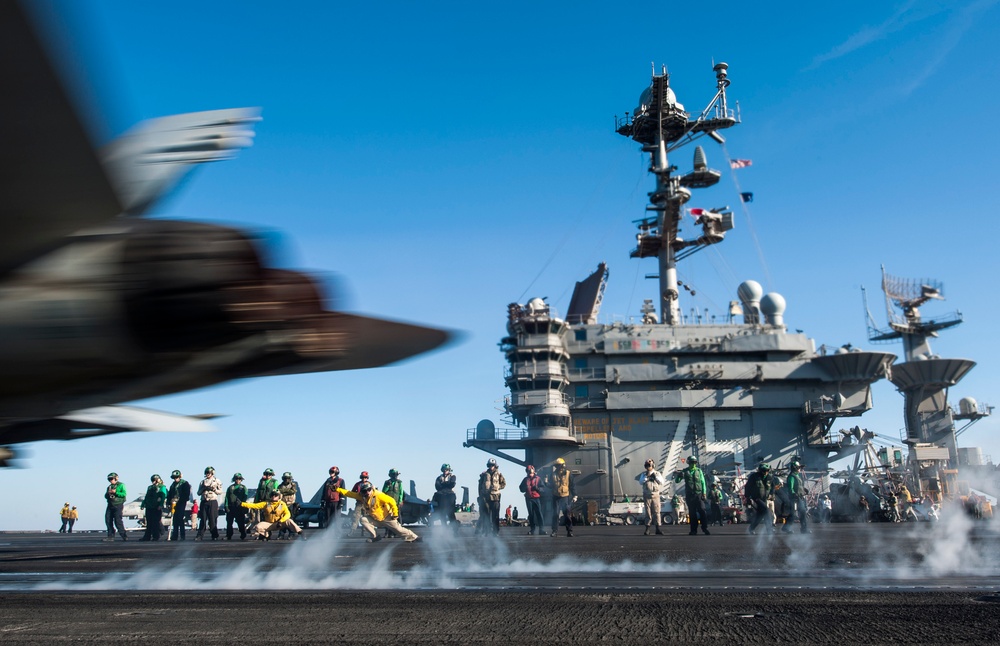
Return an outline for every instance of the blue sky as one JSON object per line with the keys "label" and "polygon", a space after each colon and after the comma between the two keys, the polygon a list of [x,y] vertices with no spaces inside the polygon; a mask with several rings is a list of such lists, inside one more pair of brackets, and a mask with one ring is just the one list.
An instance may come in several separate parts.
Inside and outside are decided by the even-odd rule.
{"label": "blue sky", "polygon": [[[563,314],[574,284],[605,260],[612,270],[601,318],[637,316],[643,298],[653,298],[655,263],[628,259],[651,180],[637,145],[613,132],[614,117],[632,109],[649,80],[651,62],[667,65],[677,97],[692,113],[700,110],[714,93],[713,61],[730,63],[730,106],[738,102],[744,124],[726,132],[729,155],[754,161],[737,179],[756,199],[724,243],[681,264],[681,278],[699,293],[682,304],[721,315],[740,281],[753,278],[787,299],[786,324],[827,345],[868,345],[860,289],[867,286],[872,313],[884,325],[879,266],[898,276],[943,280],[947,301],[926,306],[925,315],[961,310],[966,322],[932,343],[940,355],[971,358],[979,364],[950,395],[999,403],[1000,350],[995,342],[998,198],[994,186],[998,63],[994,39],[1000,28],[999,2],[787,3],[703,7],[661,2],[638,6],[601,3],[379,3],[377,10],[342,3],[174,2],[166,5],[109,0],[73,4],[69,21],[80,34],[92,88],[110,134],[142,119],[190,111],[252,105],[264,109],[255,144],[236,159],[201,169],[157,214],[240,224],[273,232],[275,263],[324,275],[344,309],[464,331],[461,343],[387,369],[252,380],[142,404],[184,413],[224,413],[213,434],[131,434],[67,443],[46,442],[27,446],[23,470],[0,471],[0,482],[12,489],[30,477],[35,505],[2,512],[0,529],[56,527],[58,507],[67,500],[80,507],[84,529],[102,527],[104,475],[117,470],[134,498],[146,488],[150,474],[179,469],[196,478],[209,463],[226,479],[236,470],[254,481],[265,467],[292,471],[310,494],[336,463],[351,482],[364,468],[378,481],[394,466],[426,496],[442,462],[453,464],[461,485],[473,486],[488,455],[462,446],[466,431],[485,417],[501,423],[504,360],[498,349],[508,303],[543,295]],[[862,426],[896,438],[902,425],[902,398],[888,382],[875,388],[875,409],[858,421]],[[738,205],[723,150],[708,141],[709,165],[724,171],[723,181],[688,206]],[[960,440],[1000,460],[999,418],[981,421]],[[685,148],[671,160],[686,169],[692,152]],[[902,353],[900,344],[874,348]],[[507,463],[508,480],[521,471]]]}

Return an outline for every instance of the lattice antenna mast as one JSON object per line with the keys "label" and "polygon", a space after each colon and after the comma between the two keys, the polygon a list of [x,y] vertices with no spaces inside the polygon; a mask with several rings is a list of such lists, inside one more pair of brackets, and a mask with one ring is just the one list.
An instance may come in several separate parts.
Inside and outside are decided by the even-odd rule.
{"label": "lattice antenna mast", "polygon": [[937,336],[937,331],[957,325],[963,321],[960,312],[924,319],[919,309],[930,300],[944,300],[943,291],[943,284],[939,281],[927,279],[905,279],[887,274],[883,265],[882,270],[882,288],[884,292],[889,330],[869,330],[869,339],[875,342],[902,339],[904,346],[904,354],[907,361],[932,356],[929,339]]}

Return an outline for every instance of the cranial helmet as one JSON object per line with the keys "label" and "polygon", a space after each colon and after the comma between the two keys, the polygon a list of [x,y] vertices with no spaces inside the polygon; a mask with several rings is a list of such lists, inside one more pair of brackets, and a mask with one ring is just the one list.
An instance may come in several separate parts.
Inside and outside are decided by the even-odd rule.
{"label": "cranial helmet", "polygon": [[280,498],[281,494],[276,490],[275,490],[270,493],[270,497],[273,498]]}
{"label": "cranial helmet", "polygon": [[398,476],[400,472],[397,469],[393,468],[388,471],[388,475],[390,478],[394,478]]}
{"label": "cranial helmet", "polygon": [[266,476],[272,476],[276,474],[272,468],[268,468],[264,470],[263,475]]}
{"label": "cranial helmet", "polygon": [[178,478],[182,476],[182,474],[180,470],[174,470],[171,474],[171,478]]}
{"label": "cranial helmet", "polygon": [[497,461],[495,459],[491,458],[487,461],[487,466],[488,468],[493,467],[497,467],[498,465]]}
{"label": "cranial helmet", "polygon": [[801,468],[801,462],[796,458],[794,458],[789,465],[791,470],[797,470]]}
{"label": "cranial helmet", "polygon": [[361,485],[359,489],[361,493],[367,494],[373,490],[373,486],[370,482],[366,482]]}
{"label": "cranial helmet", "polygon": [[205,475],[214,474],[214,468],[210,466],[208,466],[207,468],[206,466],[204,473]]}
{"label": "cranial helmet", "polygon": [[360,478],[364,479],[369,477],[369,473],[366,471],[362,471],[360,475]]}
{"label": "cranial helmet", "polygon": [[566,463],[564,459],[562,458],[557,458],[555,461],[555,465],[558,466],[564,466]]}
{"label": "cranial helmet", "polygon": [[647,459],[644,464],[644,468],[649,468],[654,466],[654,461],[651,459]]}
{"label": "cranial helmet", "polygon": [[156,481],[161,479],[159,475],[157,474],[153,474],[150,479],[151,481],[155,483]]}
{"label": "cranial helmet", "polygon": [[339,469],[337,466],[334,466],[330,467],[329,472],[331,474],[339,474]]}
{"label": "cranial helmet", "polygon": [[534,466],[529,464],[529,465],[526,466],[525,471],[528,473],[534,472],[535,471],[535,467]]}
{"label": "cranial helmet", "polygon": [[687,463],[690,464],[696,464],[698,463],[698,459],[696,457],[692,455],[687,458]]}
{"label": "cranial helmet", "polygon": [[232,480],[234,483],[238,480],[242,480],[244,479],[241,473],[238,472],[233,475]]}
{"label": "cranial helmet", "polygon": [[110,480],[118,477],[118,474],[114,472],[112,472],[108,474],[107,479]]}
{"label": "cranial helmet", "polygon": [[768,472],[771,468],[769,464],[769,463],[764,462],[766,463],[762,463],[758,466],[758,470],[762,472]]}
{"label": "cranial helmet", "polygon": [[293,477],[291,472],[284,472],[282,476],[283,481],[284,480],[291,480]]}
{"label": "cranial helmet", "polygon": [[451,471],[451,465],[447,463],[445,463],[441,465],[441,471],[444,472]]}

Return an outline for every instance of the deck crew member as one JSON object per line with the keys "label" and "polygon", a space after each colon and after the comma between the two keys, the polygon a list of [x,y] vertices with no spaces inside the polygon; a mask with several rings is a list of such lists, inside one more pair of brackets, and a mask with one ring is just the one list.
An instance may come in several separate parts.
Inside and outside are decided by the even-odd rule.
{"label": "deck crew member", "polygon": [[703,534],[709,535],[705,506],[707,489],[703,472],[698,465],[698,459],[692,455],[687,458],[688,468],[676,473],[675,478],[676,483],[683,481],[685,485],[685,502],[689,519],[690,528],[689,535],[696,535],[700,523]]}
{"label": "deck crew member", "polygon": [[439,517],[442,526],[451,523],[456,530],[461,526],[455,515],[456,501],[456,495],[454,491],[457,482],[456,477],[452,472],[450,464],[445,463],[441,465],[441,475],[435,479],[435,492],[432,500],[434,504],[435,515]]}
{"label": "deck crew member", "polygon": [[797,513],[800,521],[800,533],[810,533],[808,526],[808,512],[805,497],[808,493],[804,485],[804,478],[801,472],[801,463],[798,458],[793,458],[789,466],[790,472],[786,482],[786,485],[793,509],[793,514]]}
{"label": "deck crew member", "polygon": [[150,479],[151,483],[147,490],[140,507],[145,513],[145,531],[141,541],[158,541],[163,531],[162,520],[162,512],[168,493],[161,478],[158,474],[153,474]]}
{"label": "deck crew member", "polygon": [[395,501],[389,496],[376,490],[370,482],[364,482],[360,485],[358,493],[341,488],[339,494],[359,501],[356,508],[361,510],[360,522],[363,530],[369,537],[369,542],[376,542],[381,540],[376,531],[377,526],[386,528],[395,535],[403,537],[405,541],[412,542],[420,539],[415,533],[400,524],[398,520],[399,510]]}
{"label": "deck crew member", "polygon": [[[403,484],[399,477],[400,472],[397,469],[393,468],[388,471],[388,478],[384,483],[381,491],[387,495],[394,499],[401,514],[405,498],[405,493],[403,488]],[[386,531],[386,539],[391,535],[388,528]]]}
{"label": "deck crew member", "polygon": [[232,540],[234,533],[234,522],[240,531],[240,539],[244,540],[247,535],[247,510],[241,503],[248,501],[248,491],[243,483],[244,479],[241,473],[237,472],[232,476],[232,484],[227,488],[225,498],[227,522],[226,535],[227,540]]}
{"label": "deck crew member", "polygon": [[[754,534],[758,526],[770,515],[767,503],[768,498],[773,495],[773,484],[770,474],[770,465],[766,462],[760,464],[755,472],[751,473],[744,488],[744,494],[746,505],[754,511],[753,518],[748,533]],[[773,527],[769,525],[767,529],[773,532]]]}
{"label": "deck crew member", "polygon": [[187,504],[191,496],[191,484],[183,479],[181,470],[175,470],[170,474],[173,482],[168,491],[168,501],[172,515],[172,526],[169,540],[185,540],[186,527],[185,520],[187,509]]}
{"label": "deck crew member", "polygon": [[487,469],[481,473],[479,481],[479,497],[481,501],[481,517],[483,521],[480,527],[483,533],[491,532],[494,536],[499,534],[499,522],[501,491],[506,486],[506,482],[495,459],[490,458],[487,463]]}
{"label": "deck crew member", "polygon": [[575,488],[575,481],[563,458],[557,458],[552,468],[550,483],[553,500],[553,509],[551,523],[551,537],[556,535],[560,512],[563,516],[568,538],[573,536],[572,505],[577,499]]}
{"label": "deck crew member", "polygon": [[66,502],[60,511],[61,525],[60,530],[59,528],[58,533],[65,533],[67,529],[71,509],[70,508],[70,503]]}
{"label": "deck crew member", "polygon": [[253,502],[255,503],[245,502],[240,503],[242,507],[260,510],[261,520],[252,527],[251,534],[262,540],[270,540],[272,532],[287,529],[294,532],[300,539],[305,540],[302,530],[292,519],[290,510],[281,498],[281,493],[274,489],[270,494],[270,501]]}
{"label": "deck crew member", "polygon": [[113,541],[116,528],[123,540],[127,540],[122,517],[122,510],[127,496],[125,485],[119,481],[117,473],[112,472],[108,474],[107,478],[109,483],[105,493],[107,504],[105,519],[107,531],[107,536],[106,541]]}
{"label": "deck crew member", "polygon": [[655,462],[651,459],[647,459],[644,464],[645,471],[640,475],[640,483],[642,487],[646,518],[646,527],[643,535],[649,535],[651,524],[655,529],[655,534],[662,535],[661,526],[661,506],[660,493],[664,482],[662,477],[655,469]]}
{"label": "deck crew member", "polygon": [[[353,534],[354,530],[358,528],[363,511],[361,504],[356,504],[351,516],[351,520],[349,534]],[[359,493],[362,486],[365,482],[369,482],[369,473],[366,471],[362,471],[357,482],[354,485],[351,490],[354,493]]]}
{"label": "deck crew member", "polygon": [[720,527],[724,525],[722,507],[724,495],[718,483],[714,482],[709,486],[708,498],[711,510],[710,514],[711,524],[717,523]]}
{"label": "deck crew member", "polygon": [[331,525],[336,526],[336,524],[341,518],[344,502],[343,498],[336,490],[345,487],[345,482],[340,476],[340,469],[336,466],[332,466],[329,470],[329,476],[324,485],[322,503],[322,507],[319,519],[319,524],[321,528]]}
{"label": "deck crew member", "polygon": [[[291,472],[283,472],[281,483],[277,487],[283,501],[289,509],[293,519],[298,515],[297,492],[298,492],[297,485]],[[279,531],[279,538],[283,538],[290,533],[286,530]]]}
{"label": "deck crew member", "polygon": [[519,487],[519,490],[524,493],[529,525],[529,535],[540,535],[545,533],[541,507],[541,479],[536,473],[533,465],[528,465],[525,470],[526,474]]}
{"label": "deck crew member", "polygon": [[204,478],[198,488],[198,494],[201,498],[199,510],[199,524],[195,540],[202,540],[207,525],[213,541],[219,538],[218,526],[219,506],[219,498],[223,491],[223,486],[220,480],[215,477],[214,467],[208,466],[204,472]]}

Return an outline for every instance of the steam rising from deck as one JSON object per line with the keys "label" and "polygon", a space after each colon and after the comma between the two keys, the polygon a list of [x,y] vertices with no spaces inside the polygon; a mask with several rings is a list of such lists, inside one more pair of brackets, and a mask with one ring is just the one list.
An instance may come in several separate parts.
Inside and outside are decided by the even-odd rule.
{"label": "steam rising from deck", "polygon": [[[402,543],[368,548],[349,542],[352,549],[348,555],[344,542],[333,534],[317,534],[313,540],[292,544],[274,559],[272,545],[261,545],[259,552],[228,565],[216,566],[217,560],[194,563],[216,569],[186,565],[175,567],[150,566],[131,573],[115,573],[93,582],[43,583],[30,588],[38,591],[69,590],[334,590],[471,589],[483,587],[517,587],[525,576],[533,576],[530,587],[602,587],[601,573],[620,577],[636,574],[636,586],[670,587],[660,575],[757,570],[773,574],[782,572],[809,573],[823,586],[877,586],[912,585],[914,581],[951,575],[993,577],[1000,573],[979,537],[997,535],[993,524],[976,523],[956,507],[944,515],[940,523],[916,523],[893,534],[901,543],[876,542],[887,534],[874,532],[866,525],[857,525],[856,554],[876,553],[880,560],[868,568],[857,567],[849,554],[842,561],[820,562],[818,547],[824,532],[785,536],[721,537],[717,540],[745,540],[749,560],[741,559],[734,565],[714,565],[710,549],[702,561],[672,562],[663,558],[648,563],[625,558],[612,562],[570,554],[573,543],[564,542],[566,552],[548,560],[515,554],[529,543],[487,537],[472,541],[432,527],[423,532],[426,542],[411,547]],[[683,537],[664,538],[664,549]],[[910,553],[900,548],[904,542],[915,547]],[[393,567],[394,556],[405,564]],[[594,574],[584,584],[579,578]],[[411,551],[412,557],[398,551]]]}

